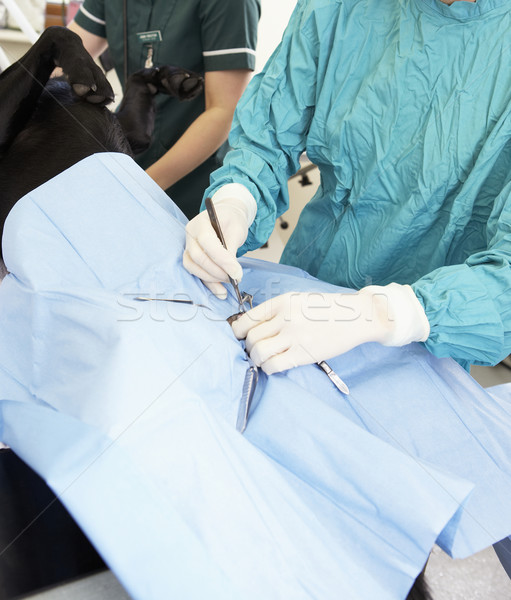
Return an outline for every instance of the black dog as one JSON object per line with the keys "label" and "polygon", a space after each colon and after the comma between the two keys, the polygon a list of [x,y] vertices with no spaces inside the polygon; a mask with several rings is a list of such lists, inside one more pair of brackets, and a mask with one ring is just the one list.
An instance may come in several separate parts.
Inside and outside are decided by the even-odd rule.
{"label": "black dog", "polygon": [[[144,69],[130,76],[119,110],[114,114],[105,106],[113,101],[113,92],[103,72],[94,62],[84,48],[79,37],[64,27],[49,27],[21,59],[0,75],[0,235],[7,215],[18,199],[82,159],[96,152],[111,151],[135,155],[149,146],[153,129],[155,114],[154,95],[159,92],[168,94],[183,100],[194,98],[203,90],[203,79],[194,73],[170,66],[153,69]],[[421,573],[406,600],[426,600],[430,599]],[[66,77],[50,79],[55,67],[60,67]]]}
{"label": "black dog", "polygon": [[[21,59],[0,74],[0,236],[7,214],[19,198],[82,159],[96,152],[111,151],[135,155],[147,148],[150,142],[155,118],[155,94],[160,92],[185,100],[195,98],[203,89],[203,78],[195,73],[171,66],[140,70],[129,77],[119,110],[114,114],[105,106],[114,100],[113,91],[102,70],[98,67],[84,48],[78,35],[63,27],[50,27],[44,31],[38,40]],[[56,67],[62,68],[64,77],[50,79]]]}

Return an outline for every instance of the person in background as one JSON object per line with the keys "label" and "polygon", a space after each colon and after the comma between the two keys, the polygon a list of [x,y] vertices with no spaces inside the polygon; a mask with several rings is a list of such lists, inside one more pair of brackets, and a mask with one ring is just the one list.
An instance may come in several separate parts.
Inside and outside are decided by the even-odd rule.
{"label": "person in background", "polygon": [[85,47],[95,59],[108,48],[120,81],[124,87],[125,73],[129,74],[150,65],[170,64],[205,74],[205,92],[195,99],[184,103],[159,93],[156,99],[157,107],[154,138],[148,150],[136,157],[137,161],[168,194],[190,219],[198,213],[203,191],[208,184],[210,173],[220,165],[227,148],[226,142],[236,104],[250,79],[255,63],[255,52],[261,0],[183,0],[170,2],[166,0],[141,1],[131,0],[85,0],[75,17],[68,27],[82,38]]}

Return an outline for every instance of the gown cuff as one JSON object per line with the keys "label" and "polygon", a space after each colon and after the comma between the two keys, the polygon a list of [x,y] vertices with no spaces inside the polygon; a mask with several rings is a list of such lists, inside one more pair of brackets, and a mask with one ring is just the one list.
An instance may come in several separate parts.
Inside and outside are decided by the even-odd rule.
{"label": "gown cuff", "polygon": [[388,306],[394,321],[394,325],[391,335],[385,340],[384,345],[391,346],[403,346],[413,342],[423,342],[428,339],[430,331],[430,325],[422,305],[416,296],[411,286],[392,283],[383,287],[388,300]]}

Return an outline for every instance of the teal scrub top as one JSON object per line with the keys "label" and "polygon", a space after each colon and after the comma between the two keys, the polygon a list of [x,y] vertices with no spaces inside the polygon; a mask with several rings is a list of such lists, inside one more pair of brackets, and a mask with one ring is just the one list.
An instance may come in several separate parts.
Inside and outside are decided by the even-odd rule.
{"label": "teal scrub top", "polygon": [[313,199],[307,204],[283,254],[282,262],[300,267],[323,280],[357,289],[369,284],[410,283],[429,318],[431,332],[425,346],[437,356],[450,356],[462,363],[495,364],[511,352],[511,68],[511,10],[509,0],[457,1],[450,6],[435,0],[299,0],[282,41],[263,70],[250,84],[237,108],[230,139],[232,148],[221,169],[215,172],[207,196],[227,182],[240,182],[249,188],[258,202],[257,216],[241,252],[260,246],[270,236],[276,217],[288,208],[287,179],[299,169],[299,156],[305,151],[321,171],[321,184]]}
{"label": "teal scrub top", "polygon": [[[144,67],[148,52],[148,43],[152,44],[154,66],[172,64],[203,74],[207,71],[242,69],[254,69],[258,22],[260,14],[260,0],[127,0],[128,45],[128,74]],[[156,97],[157,111],[153,140],[148,150],[136,157],[136,161],[145,169],[151,165],[173,146],[194,120],[204,111],[205,105],[204,93],[192,101],[182,101],[160,94]],[[85,0],[75,18],[76,23],[91,33],[107,39],[110,51],[120,83],[124,86],[124,37],[123,0]],[[227,143],[200,166],[166,191],[190,219],[198,213],[204,189],[208,186],[210,172],[220,166],[227,149]],[[148,32],[160,32],[162,41],[151,41],[151,36],[137,35]]]}

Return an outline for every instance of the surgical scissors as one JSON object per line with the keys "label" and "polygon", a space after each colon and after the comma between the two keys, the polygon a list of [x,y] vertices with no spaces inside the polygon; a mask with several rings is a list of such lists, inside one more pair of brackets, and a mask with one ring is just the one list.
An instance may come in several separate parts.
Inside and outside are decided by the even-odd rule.
{"label": "surgical scissors", "polygon": [[[243,388],[237,415],[236,428],[242,434],[247,426],[250,408],[259,377],[259,372],[258,368],[247,355],[249,364],[245,377]],[[238,283],[234,279],[229,276],[229,280],[234,289],[238,302],[238,312],[230,316],[227,320],[230,324],[247,311],[245,305],[247,302],[252,309],[252,295],[240,291]],[[211,198],[206,198],[205,203],[206,209],[212,226],[217,236],[225,249],[228,249]]]}

